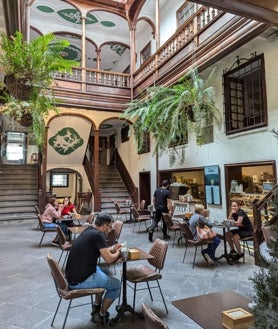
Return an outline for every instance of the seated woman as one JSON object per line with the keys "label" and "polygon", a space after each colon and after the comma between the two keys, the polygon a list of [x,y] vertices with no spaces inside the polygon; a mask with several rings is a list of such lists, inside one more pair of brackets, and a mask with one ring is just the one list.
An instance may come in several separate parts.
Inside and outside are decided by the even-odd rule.
{"label": "seated woman", "polygon": [[240,239],[247,237],[252,236],[253,230],[252,224],[248,216],[241,208],[241,202],[234,200],[231,204],[231,211],[228,219],[234,220],[233,226],[237,227],[237,229],[232,229],[226,233],[226,239],[230,247],[230,257],[235,260],[238,260],[243,257],[243,253],[241,252]]}
{"label": "seated woman", "polygon": [[[61,227],[66,236],[68,236],[68,232],[67,227],[66,225],[57,221],[61,218],[61,214],[63,206],[61,203],[59,206],[57,199],[55,198],[50,198],[49,202],[46,206],[44,211],[41,217],[44,227],[56,227],[56,225],[62,226]],[[59,246],[58,240],[58,236],[56,236],[54,240],[53,239],[52,244],[56,246],[58,245]]]}
{"label": "seated woman", "polygon": [[[77,212],[74,205],[70,200],[70,197],[64,197],[63,204],[62,203],[63,207],[61,213],[62,219],[62,223],[68,227],[74,226],[73,221],[70,216],[73,214],[77,214]],[[68,229],[67,232],[68,232],[67,234],[70,241],[71,239],[71,233]]]}
{"label": "seated woman", "polygon": [[[201,220],[205,223],[210,227],[212,227],[212,223],[209,221],[208,217],[209,211],[205,209],[204,210],[204,205],[200,204],[195,204],[195,209],[194,213],[190,219],[189,222],[190,229],[197,240],[197,229],[198,221]],[[220,238],[216,236],[216,237],[213,238],[214,243],[212,244],[208,244],[207,248],[202,250],[201,252],[203,256],[209,264],[214,265],[215,265],[215,259],[216,261],[215,253],[216,249],[220,243]]]}
{"label": "seated woman", "polygon": [[77,212],[74,205],[70,200],[70,197],[65,197],[63,201],[63,207],[61,213],[62,216],[71,215],[72,213],[77,214]]}

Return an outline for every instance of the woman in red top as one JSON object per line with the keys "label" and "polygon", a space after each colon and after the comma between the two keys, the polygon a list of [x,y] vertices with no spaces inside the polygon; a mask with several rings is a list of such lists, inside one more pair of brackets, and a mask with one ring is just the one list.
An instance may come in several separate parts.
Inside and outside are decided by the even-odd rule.
{"label": "woman in red top", "polygon": [[75,207],[73,203],[71,203],[70,198],[71,197],[65,197],[63,201],[63,208],[61,212],[61,214],[62,216],[69,215],[72,213],[77,213]]}

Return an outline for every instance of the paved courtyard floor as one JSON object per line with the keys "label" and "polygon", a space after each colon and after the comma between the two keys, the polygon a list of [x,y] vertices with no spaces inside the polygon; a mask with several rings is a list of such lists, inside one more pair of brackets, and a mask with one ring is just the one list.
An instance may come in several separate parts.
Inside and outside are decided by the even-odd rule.
{"label": "paved courtyard floor", "polygon": [[[1,329],[44,329],[51,328],[51,321],[58,302],[58,298],[46,259],[47,252],[57,259],[60,255],[60,249],[51,245],[54,234],[46,234],[41,247],[37,247],[42,234],[38,229],[36,222],[26,220],[24,221],[0,222],[0,246],[1,250],[0,261],[0,309]],[[136,310],[140,311],[142,302],[146,303],[166,322],[170,329],[195,329],[202,328],[173,306],[170,302],[174,300],[224,290],[232,290],[248,297],[252,297],[252,283],[250,278],[259,269],[254,264],[254,258],[247,254],[245,264],[240,261],[233,265],[228,265],[224,259],[218,261],[217,267],[212,267],[207,264],[200,253],[197,256],[195,268],[192,270],[193,248],[189,248],[184,264],[182,261],[184,252],[184,243],[176,244],[172,247],[172,240],[170,240],[164,268],[162,274],[161,284],[168,307],[169,313],[166,312],[157,289],[153,290],[154,302],[151,302],[148,291],[139,291],[137,295]],[[102,325],[90,322],[90,305],[72,309],[67,320],[66,329],[81,329],[102,328]],[[132,232],[133,224],[124,223],[120,241],[126,241],[130,247],[135,245],[146,251],[150,250],[151,244],[142,224],[141,227],[142,231],[138,232],[138,227]],[[139,329],[146,328],[144,320],[136,320],[132,323],[130,314],[126,314],[114,328]],[[67,302],[62,301],[62,307],[56,319],[53,327],[58,329],[62,327]],[[110,309],[111,317],[116,315],[116,301]],[[119,279],[121,275],[121,265],[116,265],[116,275]],[[128,302],[132,304],[132,290],[128,289]],[[216,254],[221,255],[223,249],[223,242],[221,242]],[[162,238],[162,231],[154,233],[154,238]]]}

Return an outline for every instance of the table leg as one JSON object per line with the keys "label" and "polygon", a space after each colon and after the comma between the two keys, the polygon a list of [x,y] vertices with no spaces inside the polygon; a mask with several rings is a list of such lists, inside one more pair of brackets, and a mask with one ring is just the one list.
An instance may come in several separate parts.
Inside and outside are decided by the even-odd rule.
{"label": "table leg", "polygon": [[228,264],[233,265],[233,262],[231,262],[229,255],[227,251],[227,247],[226,234],[225,236],[226,230],[224,226],[223,229],[223,235],[224,249],[224,253],[219,257],[215,259],[219,260],[223,258],[225,258]]}
{"label": "table leg", "polygon": [[130,208],[129,215],[129,221],[128,219],[127,223],[134,223],[134,220],[132,210],[133,205],[131,204],[130,203],[129,210]]}
{"label": "table leg", "polygon": [[131,305],[127,304],[127,288],[126,269],[126,262],[123,262],[122,282],[122,304],[117,306],[116,307],[117,315],[109,321],[110,326],[113,326],[121,319],[125,312],[129,312],[132,314],[133,318],[143,318],[143,317],[142,313],[139,313],[135,311]]}

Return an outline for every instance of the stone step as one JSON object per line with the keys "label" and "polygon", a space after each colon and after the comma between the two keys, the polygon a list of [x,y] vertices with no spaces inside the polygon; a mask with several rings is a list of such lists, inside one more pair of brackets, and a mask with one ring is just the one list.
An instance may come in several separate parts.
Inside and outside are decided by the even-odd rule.
{"label": "stone step", "polygon": [[[35,205],[37,198],[32,198],[25,200],[13,200],[13,208],[18,207],[25,206],[30,206],[31,203]],[[0,202],[0,208],[10,207],[11,203],[10,200],[3,201],[1,197]]]}
{"label": "stone step", "polygon": [[38,176],[37,174],[38,170],[37,165],[0,165],[0,221],[9,220],[13,220],[32,219],[37,220],[37,215],[34,206],[38,204]]}
{"label": "stone step", "polygon": [[35,213],[34,205],[29,205],[25,206],[22,206],[14,207],[13,206],[12,211],[10,207],[0,207],[0,214],[8,214],[23,213],[27,212],[31,213]]}
{"label": "stone step", "polygon": [[26,193],[23,194],[19,192],[20,193],[13,193],[10,191],[2,191],[6,193],[4,195],[2,192],[0,199],[0,203],[1,205],[3,201],[4,202],[9,201],[10,202],[12,196],[13,199],[16,195],[18,200],[19,199],[22,201],[26,200],[30,201],[37,200],[38,198],[38,193],[37,191],[33,191],[33,193],[30,192],[32,191],[26,190]]}
{"label": "stone step", "polygon": [[0,196],[1,198],[1,195],[14,195],[33,194],[38,193],[38,191],[37,184],[35,188],[34,185],[35,184],[16,185],[12,184],[9,184],[5,185],[0,185],[0,191],[1,189]]}
{"label": "stone step", "polygon": [[116,216],[116,210],[114,204],[114,200],[120,203],[124,203],[129,197],[128,192],[118,170],[115,166],[100,166],[100,178],[99,183],[101,195],[101,210],[109,213],[113,216]]}
{"label": "stone step", "polygon": [[32,220],[37,221],[37,217],[36,213],[31,212],[29,213],[19,213],[1,214],[0,217],[0,221],[20,220]]}

